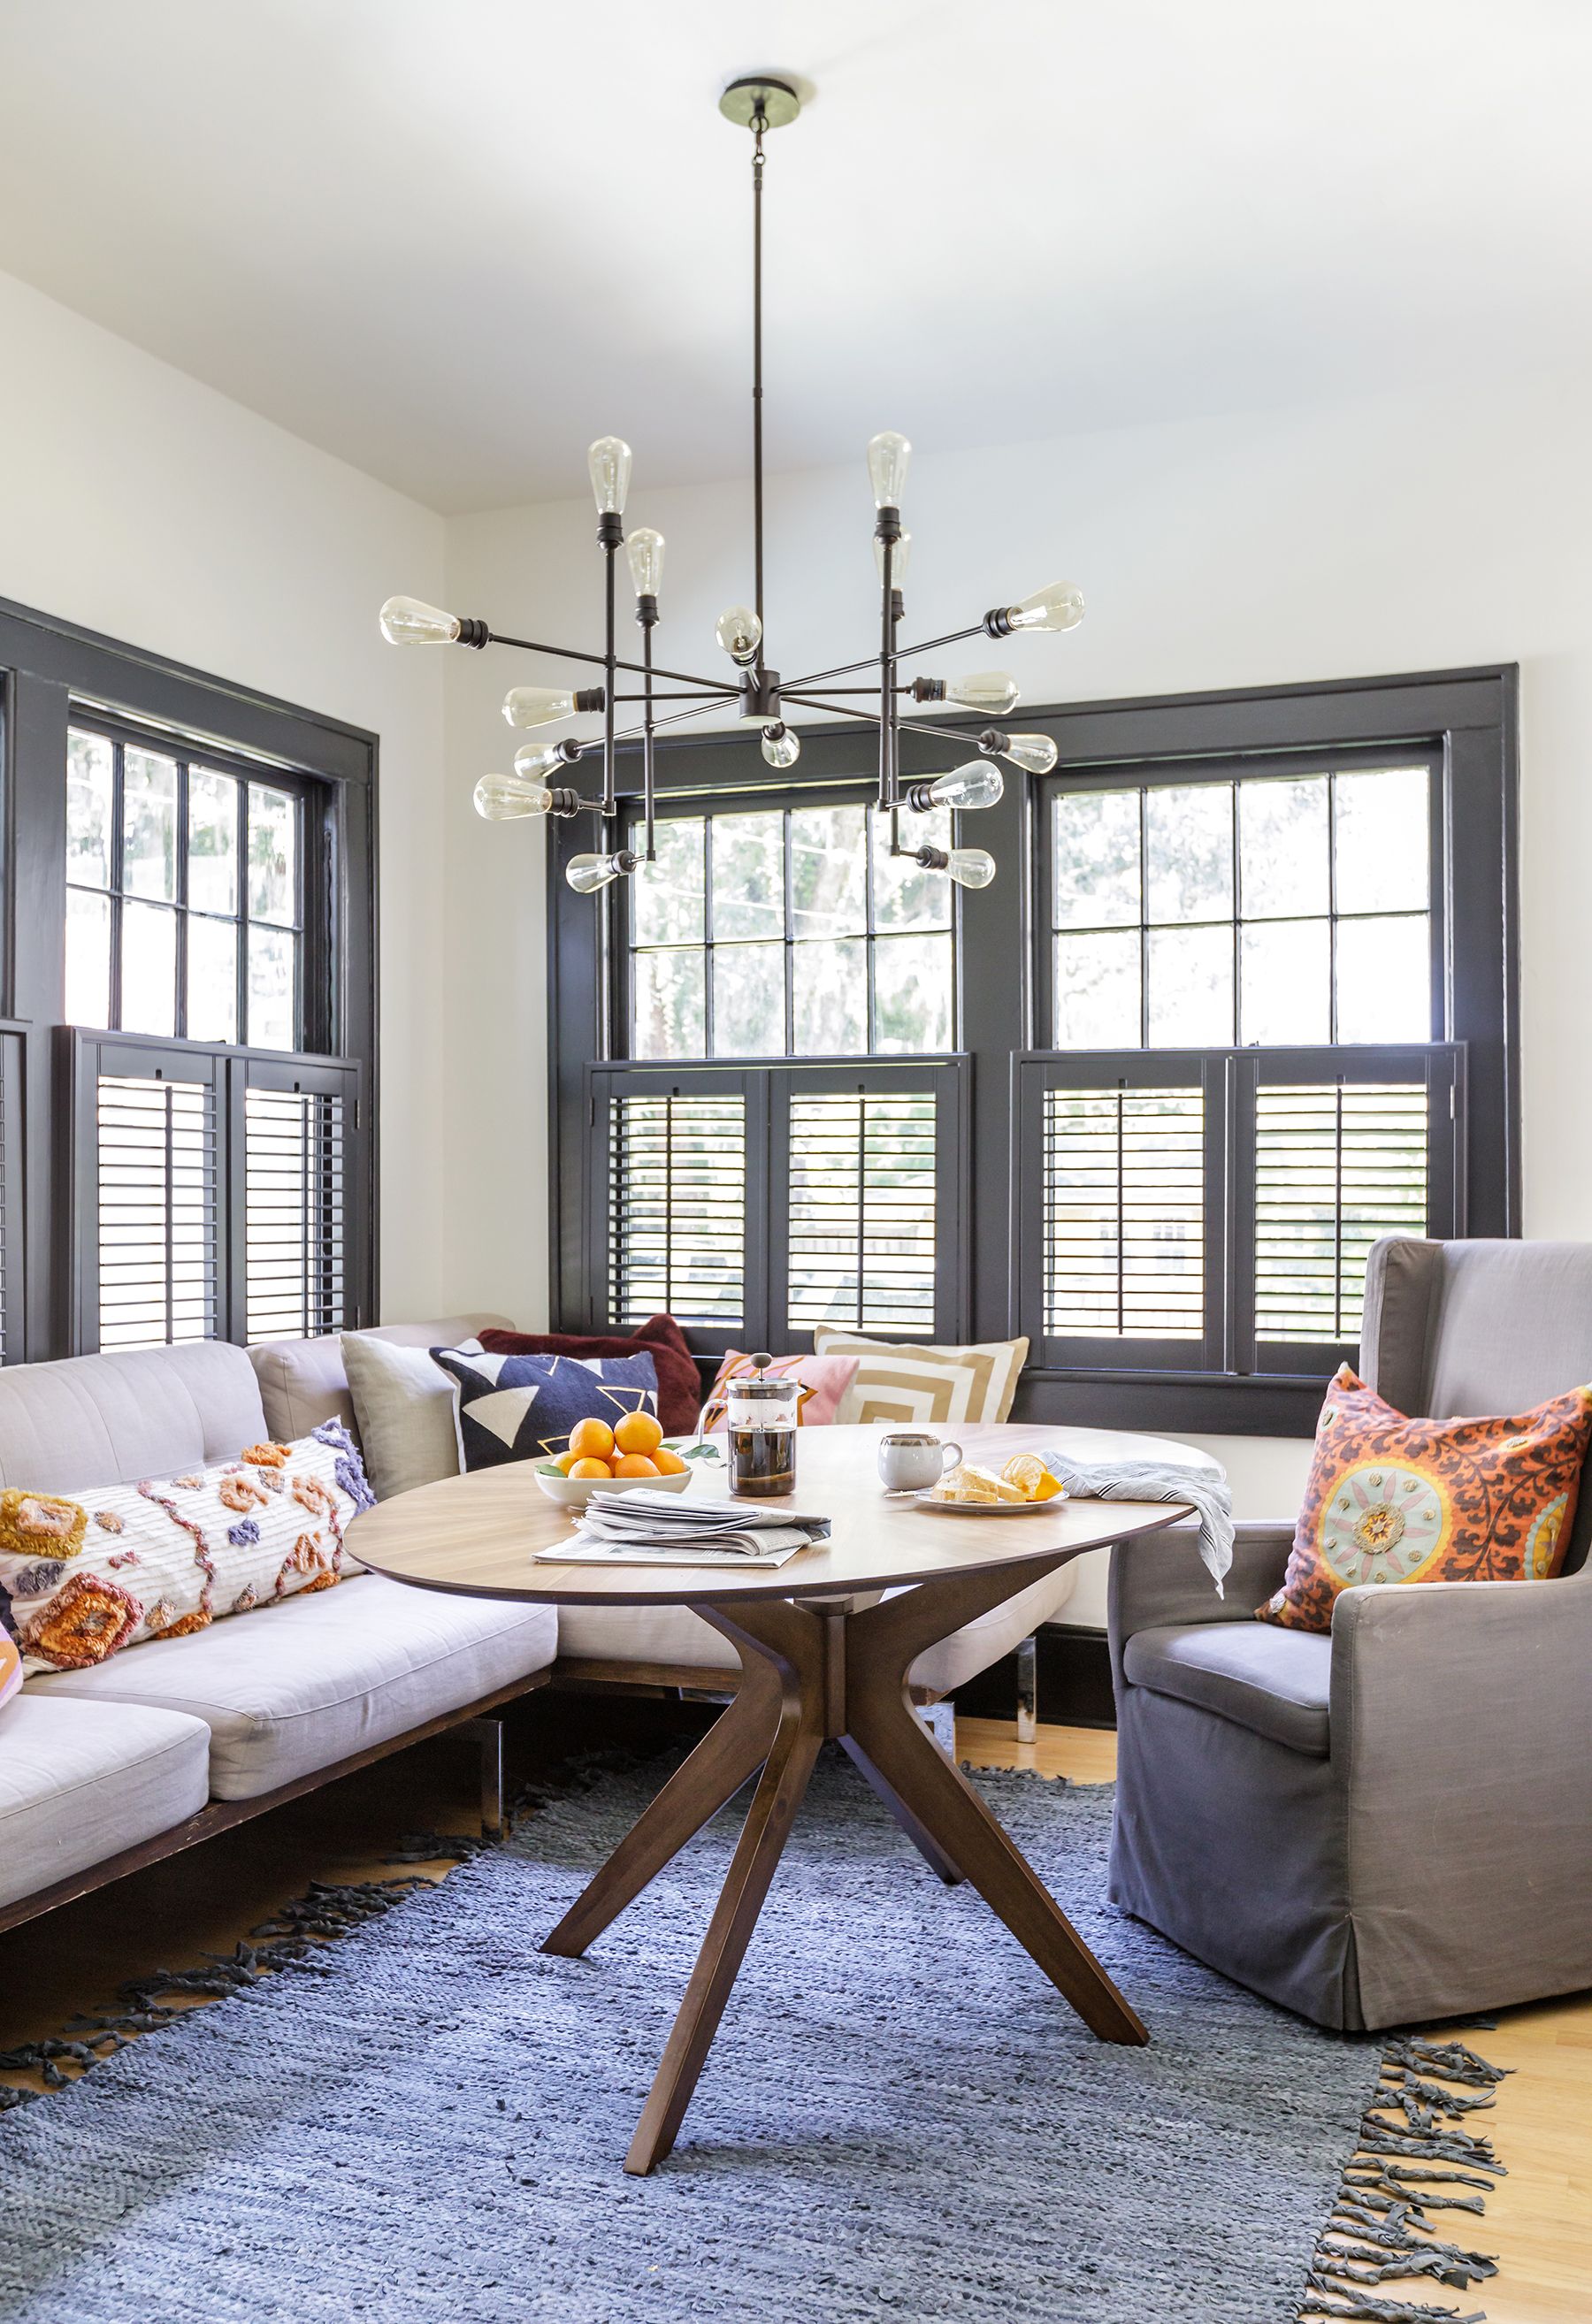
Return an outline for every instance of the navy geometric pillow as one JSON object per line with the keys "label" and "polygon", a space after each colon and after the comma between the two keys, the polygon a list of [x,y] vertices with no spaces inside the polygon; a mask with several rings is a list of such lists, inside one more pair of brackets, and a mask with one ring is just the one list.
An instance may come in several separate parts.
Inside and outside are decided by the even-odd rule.
{"label": "navy geometric pillow", "polygon": [[544,1459],[565,1449],[571,1429],[583,1418],[598,1417],[612,1425],[624,1413],[639,1409],[657,1413],[658,1379],[652,1357],[584,1359],[551,1355],[512,1356],[438,1348],[430,1351],[433,1360],[458,1383],[460,1445],[463,1469],[474,1471],[528,1459]]}

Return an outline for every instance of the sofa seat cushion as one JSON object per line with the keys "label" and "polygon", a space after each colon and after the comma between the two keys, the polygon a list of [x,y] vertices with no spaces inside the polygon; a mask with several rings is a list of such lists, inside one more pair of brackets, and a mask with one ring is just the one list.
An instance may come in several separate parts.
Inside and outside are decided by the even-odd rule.
{"label": "sofa seat cushion", "polygon": [[1282,1631],[1256,1622],[1234,1621],[1146,1628],[1127,1641],[1123,1668],[1129,1683],[1204,1709],[1292,1750],[1319,1757],[1328,1756],[1331,1637],[1309,1633]]}
{"label": "sofa seat cushion", "polygon": [[91,1703],[48,1700],[47,1681],[28,1688],[0,1710],[0,1907],[7,1906],[168,1831],[207,1804],[209,1732],[201,1720],[177,1711],[121,1702]]}
{"label": "sofa seat cushion", "polygon": [[29,1695],[158,1706],[203,1720],[210,1732],[210,1792],[218,1799],[256,1797],[487,1695],[549,1665],[556,1650],[556,1615],[551,1608],[449,1595],[360,1574],[332,1591],[304,1595],[183,1638],[154,1640],[90,1670],[65,1673],[32,1683]]}
{"label": "sofa seat cushion", "polygon": [[[683,1666],[712,1673],[739,1668],[739,1657],[730,1640],[686,1607],[606,1607],[569,1605],[560,1610],[559,1647],[560,1657]],[[911,1667],[910,1683],[939,1695],[950,1693],[1011,1650],[1042,1622],[1052,1618],[1071,1594],[1077,1575],[1069,1563],[922,1653]]]}

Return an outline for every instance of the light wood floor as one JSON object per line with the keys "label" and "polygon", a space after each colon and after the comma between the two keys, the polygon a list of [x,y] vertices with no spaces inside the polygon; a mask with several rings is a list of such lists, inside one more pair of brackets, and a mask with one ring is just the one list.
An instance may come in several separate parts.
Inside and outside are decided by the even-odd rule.
{"label": "light wood floor", "polygon": [[[475,1828],[475,1760],[468,1746],[442,1738],[0,1938],[0,2050],[58,2033],[72,2015],[110,2007],[121,1981],[161,1969],[198,1967],[210,1952],[223,1952],[313,1879],[354,1883],[393,1877],[387,1858],[403,1831],[467,1831]],[[1458,2213],[1452,2235],[1499,2257],[1500,2276],[1467,2294],[1389,2282],[1383,2295],[1486,2310],[1490,2324],[1592,2324],[1592,1995],[1570,2003],[1507,2012],[1494,2033],[1468,2036],[1494,2061],[1515,2070],[1485,2123],[1510,2172],[1489,2199],[1485,2220]],[[980,1765],[1030,1767],[1081,1783],[1110,1781],[1115,1770],[1114,1734],[1049,1726],[1034,1746],[1019,1747],[1011,1725],[966,1719],[958,1722],[958,1755]],[[539,1698],[514,1739],[523,1771],[546,1765],[569,1743],[555,1698]],[[644,1740],[650,1716],[642,1706],[604,1706],[604,1722]],[[452,1867],[440,1862],[412,1868],[440,1879]]]}

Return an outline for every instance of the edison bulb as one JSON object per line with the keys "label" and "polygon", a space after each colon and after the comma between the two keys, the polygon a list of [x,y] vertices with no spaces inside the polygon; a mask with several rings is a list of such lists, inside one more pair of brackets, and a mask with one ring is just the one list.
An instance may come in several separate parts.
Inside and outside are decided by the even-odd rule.
{"label": "edison bulb", "polygon": [[635,592],[638,597],[660,595],[665,540],[661,533],[650,528],[640,528],[628,534],[626,550]]}
{"label": "edison bulb", "polygon": [[929,786],[929,798],[937,806],[968,811],[995,807],[1004,795],[1004,779],[999,770],[984,760],[976,760],[935,779]]}
{"label": "edison bulb", "polygon": [[746,666],[754,659],[763,637],[762,624],[755,612],[744,605],[729,607],[720,617],[716,627],[716,637],[720,647],[740,666]]}
{"label": "edison bulb", "polygon": [[1014,707],[1020,698],[1020,690],[1015,680],[1006,672],[992,671],[974,674],[960,679],[947,681],[943,698],[948,702],[984,713],[1001,715]]}
{"label": "edison bulb", "polygon": [[867,447],[867,465],[876,508],[897,507],[901,504],[912,448],[910,440],[896,431],[884,431],[872,438]]}
{"label": "edison bulb", "polygon": [[570,763],[569,756],[560,743],[543,744],[525,743],[514,753],[514,767],[516,776],[527,781],[536,781],[554,773],[563,773]]}
{"label": "edison bulb", "polygon": [[1072,583],[1060,581],[1031,595],[1007,610],[1007,619],[1013,631],[1066,632],[1077,626],[1084,619],[1085,604],[1082,592]]}
{"label": "edison bulb", "polygon": [[504,821],[547,814],[552,806],[552,792],[546,785],[495,773],[485,777],[475,787],[474,802],[477,812],[489,821]]}
{"label": "edison bulb", "polygon": [[949,851],[945,869],[953,881],[965,888],[982,889],[995,879],[996,868],[995,859],[985,850],[958,848]]}
{"label": "edison bulb", "polygon": [[400,595],[389,598],[381,608],[379,619],[382,634],[392,644],[432,644],[457,641],[461,627],[459,617],[412,597]]}
{"label": "edison bulb", "polygon": [[796,764],[801,753],[801,740],[783,724],[773,724],[764,727],[761,742],[762,755],[769,765],[777,769],[785,769]]}
{"label": "edison bulb", "polygon": [[1000,743],[998,754],[1014,765],[1029,772],[1041,774],[1051,771],[1056,765],[1059,755],[1058,744],[1052,737],[1034,733],[1014,733],[1005,735]]}
{"label": "edison bulb", "polygon": [[606,853],[584,853],[572,858],[566,870],[566,881],[577,892],[587,894],[597,892],[623,876],[625,865],[619,855]]}
{"label": "edison bulb", "polygon": [[630,446],[617,437],[608,436],[596,440],[588,448],[588,473],[599,513],[623,513],[630,478],[632,457]]}
{"label": "edison bulb", "polygon": [[573,692],[542,687],[521,687],[510,690],[504,701],[503,715],[507,724],[519,728],[530,728],[577,715]]}

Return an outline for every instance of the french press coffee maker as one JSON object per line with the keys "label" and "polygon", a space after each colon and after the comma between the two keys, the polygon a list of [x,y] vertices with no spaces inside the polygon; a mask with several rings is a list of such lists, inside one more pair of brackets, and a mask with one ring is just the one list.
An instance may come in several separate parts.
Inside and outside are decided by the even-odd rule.
{"label": "french press coffee maker", "polygon": [[732,1379],[727,1385],[727,1423],[729,1445],[729,1485],[732,1494],[752,1497],[777,1497],[793,1494],[795,1483],[795,1450],[801,1384],[797,1379],[767,1377],[773,1355],[762,1351],[752,1356],[754,1376]]}

